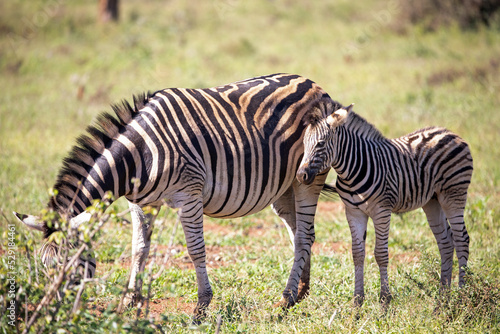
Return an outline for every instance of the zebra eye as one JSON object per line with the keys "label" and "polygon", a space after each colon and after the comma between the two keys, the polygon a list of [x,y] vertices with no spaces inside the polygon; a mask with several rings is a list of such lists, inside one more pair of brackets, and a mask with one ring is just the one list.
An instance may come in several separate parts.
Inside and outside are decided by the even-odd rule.
{"label": "zebra eye", "polygon": [[317,145],[315,146],[319,148],[323,148],[325,145],[325,141],[318,141]]}

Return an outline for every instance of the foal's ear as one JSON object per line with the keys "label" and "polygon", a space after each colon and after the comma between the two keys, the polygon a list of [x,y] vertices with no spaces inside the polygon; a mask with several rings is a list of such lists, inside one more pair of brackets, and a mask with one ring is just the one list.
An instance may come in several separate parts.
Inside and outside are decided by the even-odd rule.
{"label": "foal's ear", "polygon": [[347,107],[341,107],[343,108],[337,110],[326,118],[326,120],[330,127],[337,127],[343,124],[347,118],[347,117],[351,111],[354,105],[354,103],[353,103]]}

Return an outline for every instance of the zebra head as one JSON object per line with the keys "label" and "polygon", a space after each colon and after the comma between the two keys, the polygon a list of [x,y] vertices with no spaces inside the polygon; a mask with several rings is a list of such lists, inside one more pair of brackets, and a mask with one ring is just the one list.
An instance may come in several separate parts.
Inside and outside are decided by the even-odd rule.
{"label": "zebra head", "polygon": [[314,120],[310,122],[305,131],[303,142],[304,144],[304,155],[296,175],[298,180],[302,183],[307,184],[311,184],[317,174],[328,168],[333,164],[335,156],[335,135],[338,129],[345,121],[354,104],[349,106],[340,108],[330,115],[322,119]]}
{"label": "zebra head", "polygon": [[[38,253],[44,266],[47,268],[60,266],[62,262],[61,257],[59,253],[61,248],[61,243],[67,243],[62,238],[60,234],[50,227],[41,218],[32,215],[20,214],[16,212],[13,212],[17,219],[30,229],[39,231],[44,233],[45,239]],[[91,278],[95,275],[96,262],[94,258],[89,252],[81,256],[75,264],[78,270],[87,268],[87,278]],[[79,225],[89,221],[92,215],[86,211],[68,220],[70,229],[77,229]],[[70,248],[74,248],[73,244],[69,243],[66,245]],[[54,226],[58,218],[54,218],[52,226]]]}

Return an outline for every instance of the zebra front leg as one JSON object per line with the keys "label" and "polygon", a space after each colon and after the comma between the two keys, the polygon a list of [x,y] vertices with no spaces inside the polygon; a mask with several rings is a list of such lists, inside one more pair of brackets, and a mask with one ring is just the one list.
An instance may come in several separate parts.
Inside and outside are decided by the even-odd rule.
{"label": "zebra front leg", "polygon": [[346,215],[350,228],[352,240],[352,253],[355,270],[354,305],[360,308],[364,300],[364,271],[365,249],[366,234],[368,217],[364,212],[356,208],[346,207]]}
{"label": "zebra front leg", "polygon": [[[294,240],[296,232],[296,222],[295,199],[292,186],[272,205],[272,208],[276,215],[278,215],[285,224],[289,234],[293,248],[295,248],[295,244]],[[310,266],[311,262],[309,257],[309,261],[305,263],[299,283],[297,299],[297,302],[299,302],[308,296],[310,288]],[[274,305],[276,307],[287,307],[288,301],[283,298],[282,300]]]}
{"label": "zebra front leg", "polygon": [[[292,183],[294,197],[295,197],[296,231],[294,237],[294,262],[287,284],[283,293],[283,298],[286,302],[286,307],[291,307],[298,301],[298,290],[301,278],[305,270],[310,269],[310,265],[311,249],[315,239],[314,223],[314,219],[316,211],[318,198],[329,170],[327,170],[316,176],[312,184],[308,185],[300,183],[296,180]],[[309,277],[309,272],[305,274]]]}
{"label": "zebra front leg", "polygon": [[372,217],[375,229],[376,239],[375,251],[374,251],[376,260],[379,267],[380,275],[380,302],[384,311],[386,310],[392,298],[389,287],[388,274],[389,253],[388,252],[388,242],[391,214],[391,210],[383,210],[374,217]]}
{"label": "zebra front leg", "polygon": [[141,293],[143,281],[140,276],[144,271],[148,255],[150,250],[151,238],[153,222],[153,218],[151,214],[145,215],[142,209],[139,205],[129,202],[129,207],[132,219],[133,228],[132,245],[132,250],[131,273],[128,287],[129,291],[124,299],[124,305],[130,307],[135,305],[142,300],[142,293]]}
{"label": "zebra front leg", "polygon": [[451,230],[446,218],[445,214],[436,198],[431,200],[422,207],[427,218],[428,222],[436,240],[439,249],[441,260],[441,289],[445,288],[450,286],[451,282],[453,259],[454,249]]}
{"label": "zebra front leg", "polygon": [[206,267],[206,258],[204,237],[203,230],[203,207],[201,199],[192,200],[181,207],[179,211],[179,217],[184,231],[188,252],[195,268],[198,287],[198,300],[197,305],[194,311],[193,320],[194,324],[199,324],[206,315],[206,311],[211,301],[213,294],[211,286],[208,277]]}

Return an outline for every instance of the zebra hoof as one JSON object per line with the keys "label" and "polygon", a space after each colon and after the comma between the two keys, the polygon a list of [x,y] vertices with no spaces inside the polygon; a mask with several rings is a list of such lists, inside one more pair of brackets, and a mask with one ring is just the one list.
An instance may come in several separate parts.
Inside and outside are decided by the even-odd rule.
{"label": "zebra hoof", "polygon": [[386,294],[381,294],[380,297],[379,301],[381,306],[381,310],[384,315],[387,313],[390,303],[392,299],[392,295],[389,293],[384,293]]}
{"label": "zebra hoof", "polygon": [[288,303],[283,297],[281,300],[273,305],[273,308],[280,308],[285,309],[289,307],[287,307]]}
{"label": "zebra hoof", "polygon": [[273,305],[274,308],[281,308],[284,310],[286,310],[290,308],[295,305],[295,302],[291,296],[287,297],[289,298],[282,297],[282,299],[278,302]]}
{"label": "zebra hoof", "polygon": [[143,298],[141,294],[135,293],[127,293],[124,298],[122,303],[120,304],[118,308],[118,312],[121,313],[126,309],[132,308],[136,306],[143,301]]}
{"label": "zebra hoof", "polygon": [[207,310],[211,301],[213,295],[211,291],[210,290],[210,294],[207,296],[199,298],[197,305],[194,311],[192,323],[194,325],[200,325],[207,316]]}
{"label": "zebra hoof", "polygon": [[356,308],[361,308],[364,302],[364,294],[362,295],[355,295],[353,300],[355,309]]}
{"label": "zebra hoof", "polygon": [[382,307],[387,308],[389,305],[392,299],[392,295],[389,293],[390,294],[385,294],[381,295],[379,301],[382,306]]}

